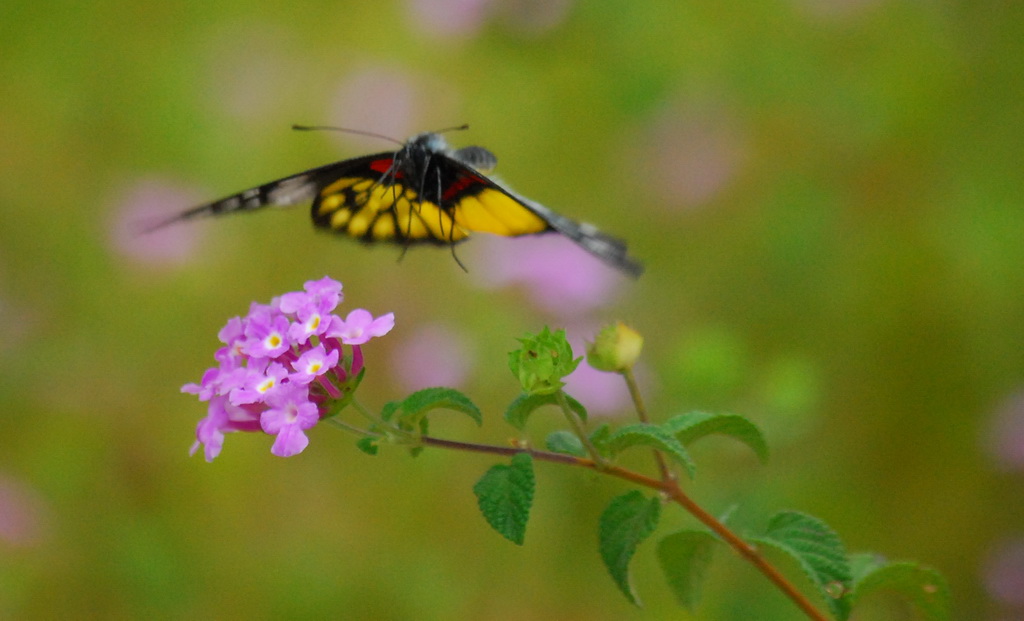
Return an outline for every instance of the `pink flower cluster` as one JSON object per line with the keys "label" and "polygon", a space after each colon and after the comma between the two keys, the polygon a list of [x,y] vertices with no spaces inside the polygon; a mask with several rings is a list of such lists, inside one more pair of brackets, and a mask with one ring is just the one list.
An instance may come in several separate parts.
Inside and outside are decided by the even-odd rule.
{"label": "pink flower cluster", "polygon": [[[182,392],[197,394],[200,400],[209,402],[208,415],[198,423],[192,455],[202,444],[206,460],[211,461],[221,452],[225,432],[260,431],[276,436],[271,451],[275,456],[288,457],[302,452],[309,443],[305,432],[328,414],[330,403],[345,396],[342,388],[346,381],[357,376],[364,365],[360,346],[372,338],[387,334],[394,326],[393,312],[376,318],[364,309],[352,310],[344,319],[332,313],[342,299],[342,284],[326,277],[320,280],[305,282],[304,291],[284,294],[265,305],[253,303],[247,316],[231,318],[217,336],[225,345],[214,354],[219,366],[208,369],[199,384],[190,383],[182,387]],[[349,346],[351,354],[346,358],[343,345]]]}

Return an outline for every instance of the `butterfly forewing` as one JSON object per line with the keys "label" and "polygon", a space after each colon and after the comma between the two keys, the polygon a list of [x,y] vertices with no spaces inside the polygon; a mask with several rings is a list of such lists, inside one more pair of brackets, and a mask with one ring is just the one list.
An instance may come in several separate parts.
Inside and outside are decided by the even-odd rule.
{"label": "butterfly forewing", "polygon": [[518,236],[556,230],[590,253],[634,278],[644,271],[641,265],[628,256],[624,242],[602,233],[591,225],[577,222],[517,194],[484,175],[479,169],[493,167],[498,159],[482,146],[450,150],[439,135],[426,133],[412,137],[401,149],[337,162],[264,184],[186,211],[151,228],[197,217],[252,210],[271,205],[290,205],[312,200],[311,216],[315,226],[368,243],[381,242],[405,245],[425,243],[451,245],[465,240],[473,232],[484,232],[504,236]]}

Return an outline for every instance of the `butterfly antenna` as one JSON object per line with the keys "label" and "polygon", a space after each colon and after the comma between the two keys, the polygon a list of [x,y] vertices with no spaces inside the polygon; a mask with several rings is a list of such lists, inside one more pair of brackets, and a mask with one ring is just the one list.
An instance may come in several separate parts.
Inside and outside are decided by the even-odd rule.
{"label": "butterfly antenna", "polygon": [[403,142],[388,136],[378,133],[348,128],[333,126],[312,126],[293,124],[292,129],[298,131],[335,131],[385,140],[399,145],[404,146]]}
{"label": "butterfly antenna", "polygon": [[457,126],[453,126],[432,132],[437,134],[450,132],[453,131],[463,131],[469,129],[469,124],[464,124]]}

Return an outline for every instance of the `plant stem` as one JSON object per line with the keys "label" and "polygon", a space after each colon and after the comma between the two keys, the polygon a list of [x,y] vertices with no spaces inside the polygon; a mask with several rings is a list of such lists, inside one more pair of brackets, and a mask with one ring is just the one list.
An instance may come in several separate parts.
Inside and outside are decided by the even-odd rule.
{"label": "plant stem", "polygon": [[322,422],[326,423],[359,436],[384,437],[383,434],[376,433],[354,426],[343,421],[334,416],[324,419]]}
{"label": "plant stem", "polygon": [[[627,368],[621,371],[621,373],[627,385],[631,399],[637,412],[639,421],[646,424],[649,423],[649,419],[646,408],[631,368]],[[676,476],[669,467],[664,455],[658,450],[654,449],[654,454],[662,481],[667,483],[676,480]]]}
{"label": "plant stem", "polygon": [[829,618],[819,611],[800,591],[760,554],[757,548],[746,542],[685,494],[676,481],[660,482],[641,474],[614,466],[609,466],[603,472],[648,487],[659,490],[670,498],[720,537],[771,581],[810,618],[816,621],[829,621]]}
{"label": "plant stem", "polygon": [[510,446],[500,446],[448,440],[427,436],[419,436],[422,444],[435,447],[508,456],[513,456],[519,453],[526,453],[537,459],[546,461],[571,465],[586,465],[593,468],[593,460],[574,456],[529,448]]}
{"label": "plant stem", "polygon": [[353,396],[350,400],[350,402],[354,409],[371,422],[379,426],[380,427],[388,429],[402,435],[408,436],[409,435],[402,432],[395,426],[385,421],[372,412]]}
{"label": "plant stem", "polygon": [[567,401],[565,393],[560,390],[555,395],[559,406],[586,450],[596,464],[603,466],[606,462],[591,442],[576,413],[571,410]]}
{"label": "plant stem", "polygon": [[420,441],[425,445],[449,449],[510,456],[520,453],[527,453],[539,460],[588,468],[661,492],[697,519],[728,544],[743,558],[752,564],[804,612],[808,618],[818,621],[830,621],[828,617],[817,609],[794,585],[763,557],[757,549],[746,542],[694,501],[681,489],[676,480],[658,480],[633,471],[605,463],[600,464],[591,459],[527,448],[509,447],[454,441],[421,435]]}

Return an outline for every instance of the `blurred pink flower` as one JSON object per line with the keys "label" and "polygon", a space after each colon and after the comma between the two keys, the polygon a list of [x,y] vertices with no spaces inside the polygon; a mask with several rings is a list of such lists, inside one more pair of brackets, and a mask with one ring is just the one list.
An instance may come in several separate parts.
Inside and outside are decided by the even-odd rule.
{"label": "blurred pink flower", "polygon": [[488,21],[499,21],[524,33],[539,33],[552,29],[566,20],[572,4],[571,0],[409,0],[409,18],[415,27],[428,34],[438,38],[453,37],[469,38],[478,35]]}
{"label": "blurred pink flower", "polygon": [[572,4],[572,0],[502,0],[496,5],[496,10],[510,26],[527,33],[539,34],[552,29],[564,22],[568,17]]}
{"label": "blurred pink flower", "polygon": [[465,340],[460,334],[445,326],[436,324],[419,326],[415,333],[399,344],[392,353],[392,364],[397,380],[404,389],[410,391],[439,386],[458,388],[464,384],[469,369],[473,363],[473,356]]}
{"label": "blurred pink flower", "polygon": [[989,427],[986,438],[987,450],[1000,468],[1007,470],[1024,470],[1024,389],[1009,396],[998,406],[989,423]]}
{"label": "blurred pink flower", "polygon": [[983,567],[983,578],[987,591],[994,600],[1018,608],[1024,609],[1024,539],[1017,538],[1003,541],[989,555]]}
{"label": "blurred pink flower", "polygon": [[746,149],[739,130],[726,114],[709,106],[683,105],[673,106],[653,119],[648,129],[644,154],[639,160],[645,171],[642,178],[658,179],[657,188],[669,204],[685,207],[696,207],[713,200],[735,176],[746,155]]}
{"label": "blurred pink flower", "polygon": [[477,285],[486,288],[506,287],[519,285],[524,287],[530,300],[538,307],[559,317],[573,317],[587,311],[609,304],[614,298],[623,277],[614,270],[569,240],[557,234],[505,238],[481,234],[473,238],[472,245],[473,259],[470,263],[470,273]]}
{"label": "blurred pink flower", "polygon": [[196,189],[165,179],[152,177],[140,179],[120,190],[112,201],[112,220],[109,224],[109,237],[112,249],[130,259],[133,263],[157,267],[175,268],[187,264],[194,255],[194,248],[203,228],[184,224],[175,224],[153,231],[146,232],[146,228],[172,215],[197,204],[202,200],[203,194]]}
{"label": "blurred pink flower", "polygon": [[[618,374],[599,371],[592,368],[584,359],[575,371],[566,378],[566,392],[581,402],[592,416],[626,415],[631,414],[629,393],[624,381]],[[574,352],[582,356],[585,351],[582,347],[578,350],[574,345]]]}
{"label": "blurred pink flower", "polygon": [[455,36],[468,37],[476,34],[486,20],[488,11],[494,0],[409,0],[410,17],[414,27],[426,33],[439,37]]}
{"label": "blurred pink flower", "polygon": [[15,479],[5,475],[0,475],[0,540],[12,546],[31,546],[40,542],[47,535],[45,526],[48,515],[48,508],[36,492]]}
{"label": "blurred pink flower", "polygon": [[881,4],[882,0],[793,0],[794,5],[805,12],[810,17],[829,22],[838,22],[852,20],[876,6]]}
{"label": "blurred pink flower", "polygon": [[[415,78],[410,73],[398,68],[379,65],[372,65],[348,74],[338,87],[327,115],[328,123],[348,128],[377,133],[399,140],[404,140],[412,134],[422,131],[419,116],[425,100]],[[337,134],[338,139],[350,144],[356,144],[362,147],[383,150],[394,148],[393,144],[384,144],[377,138],[348,134]]]}
{"label": "blurred pink flower", "polygon": [[220,105],[229,116],[248,121],[263,121],[286,101],[280,94],[291,92],[298,86],[297,82],[304,79],[299,71],[301,63],[296,54],[291,53],[297,38],[293,31],[271,22],[254,22],[241,20],[227,23],[219,27],[211,38],[204,70],[210,95],[207,99]]}
{"label": "blurred pink flower", "polygon": [[38,312],[31,312],[26,308],[18,307],[4,296],[10,289],[4,287],[2,275],[0,273],[0,360],[7,358],[9,354],[13,357],[21,346],[31,341],[37,331],[35,327],[46,325],[46,320],[43,315]]}

